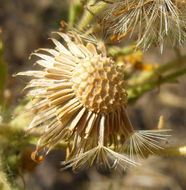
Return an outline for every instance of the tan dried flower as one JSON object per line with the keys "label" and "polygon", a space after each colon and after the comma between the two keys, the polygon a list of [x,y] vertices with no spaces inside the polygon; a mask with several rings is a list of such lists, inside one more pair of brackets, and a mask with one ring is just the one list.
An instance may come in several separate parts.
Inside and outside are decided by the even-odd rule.
{"label": "tan dried flower", "polygon": [[145,50],[149,48],[151,44],[160,46],[161,52],[163,51],[163,46],[165,38],[167,38],[172,41],[173,45],[180,45],[184,43],[186,39],[186,1],[184,0],[110,0],[105,7],[105,11],[101,12],[104,27],[106,32],[112,35],[111,40],[120,40],[127,35],[131,38],[137,40],[137,47],[141,48]]}
{"label": "tan dried flower", "polygon": [[[64,138],[68,146],[66,159],[67,167],[73,166],[74,169],[88,162],[90,166],[95,162],[106,165],[110,168],[118,166],[124,167],[128,164],[136,165],[136,163],[124,155],[119,154],[121,144],[133,133],[133,129],[126,112],[127,95],[125,82],[123,78],[123,71],[114,63],[112,59],[106,56],[106,49],[103,43],[95,44],[86,41],[75,32],[64,33],[58,32],[56,33],[65,40],[67,47],[63,46],[58,40],[52,39],[56,47],[55,49],[38,49],[48,53],[32,53],[41,58],[35,62],[44,68],[40,70],[21,72],[17,75],[24,75],[34,77],[25,88],[31,88],[28,95],[33,97],[34,101],[31,108],[35,111],[36,115],[31,122],[28,128],[28,132],[35,128],[44,129],[44,133],[38,140],[36,151],[33,155],[34,160],[39,151],[44,148],[48,148],[48,152],[58,143]],[[109,149],[110,145],[115,151]],[[43,158],[39,157],[40,161]]]}

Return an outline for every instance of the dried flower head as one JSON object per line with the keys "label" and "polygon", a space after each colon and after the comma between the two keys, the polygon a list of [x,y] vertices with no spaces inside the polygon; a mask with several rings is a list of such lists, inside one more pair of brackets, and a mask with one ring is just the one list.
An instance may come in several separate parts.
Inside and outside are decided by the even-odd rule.
{"label": "dried flower head", "polygon": [[[50,150],[64,138],[67,144],[67,154],[66,159],[67,163],[67,167],[73,166],[75,169],[87,162],[91,165],[95,162],[101,163],[106,165],[110,168],[118,165],[122,165],[131,164],[135,165],[135,162],[123,155],[116,153],[120,150],[119,146],[133,133],[133,128],[128,118],[126,111],[127,94],[125,82],[123,78],[123,71],[115,64],[111,58],[106,56],[106,49],[103,43],[96,44],[90,43],[81,38],[76,32],[63,33],[57,32],[58,35],[63,38],[66,43],[66,47],[62,45],[58,40],[52,39],[56,47],[55,49],[39,49],[39,51],[44,51],[44,53],[32,53],[40,58],[36,63],[43,67],[41,70],[21,72],[17,75],[24,75],[34,77],[25,88],[30,88],[28,95],[33,97],[33,103],[31,108],[35,111],[36,115],[31,122],[28,128],[28,132],[35,128],[44,129],[44,133],[38,140],[36,151],[33,155],[34,160],[39,151],[44,148]],[[108,148],[112,147],[115,151]],[[112,158],[113,163],[109,162]],[[39,157],[40,161],[43,158]]]}
{"label": "dried flower head", "polygon": [[112,35],[111,40],[120,40],[127,35],[131,37],[133,36],[137,41],[137,46],[145,50],[148,49],[151,44],[159,45],[162,52],[163,50],[164,39],[168,37],[173,43],[173,45],[180,45],[184,43],[186,38],[186,12],[185,7],[186,9],[186,0],[110,0],[110,2],[106,4],[105,9],[102,14],[103,22],[106,32]]}

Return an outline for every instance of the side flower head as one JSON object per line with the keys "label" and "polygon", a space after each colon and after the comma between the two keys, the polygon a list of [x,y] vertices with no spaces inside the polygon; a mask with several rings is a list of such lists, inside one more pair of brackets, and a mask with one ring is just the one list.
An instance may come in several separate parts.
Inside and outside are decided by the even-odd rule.
{"label": "side flower head", "polygon": [[[31,108],[36,114],[28,127],[27,131],[31,132],[35,127],[44,131],[37,143],[36,151],[33,154],[33,159],[37,161],[37,156],[41,149],[49,151],[62,140],[65,140],[67,147],[67,152],[65,164],[67,168],[72,166],[75,169],[87,163],[91,166],[93,163],[106,165],[110,168],[115,168],[122,165],[123,169],[128,164],[136,165],[136,163],[126,156],[118,153],[121,149],[120,145],[134,132],[133,128],[128,118],[126,111],[127,95],[125,82],[123,78],[123,71],[115,64],[111,58],[106,56],[106,49],[103,43],[99,44],[89,42],[73,31],[66,33],[56,32],[65,42],[65,46],[58,40],[51,38],[55,45],[55,49],[38,49],[44,53],[34,52],[33,54],[41,58],[35,62],[41,66],[41,70],[21,72],[16,75],[22,75],[29,76],[33,78],[25,88],[29,88],[28,95],[33,97],[33,101]],[[108,147],[112,147],[113,151]]]}
{"label": "side flower head", "polygon": [[171,41],[173,45],[180,45],[184,43],[186,39],[186,0],[110,0],[109,2],[103,1],[106,2],[105,10],[101,15],[103,23],[105,30],[110,35],[112,40],[120,40],[127,35],[137,41],[136,46],[145,50],[149,48],[151,44],[153,44],[160,47],[161,52],[163,51],[163,47],[165,38],[167,38]]}

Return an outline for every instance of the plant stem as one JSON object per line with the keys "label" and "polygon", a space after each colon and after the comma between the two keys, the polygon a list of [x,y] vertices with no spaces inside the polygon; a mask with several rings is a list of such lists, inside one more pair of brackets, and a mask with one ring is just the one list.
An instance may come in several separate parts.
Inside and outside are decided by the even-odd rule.
{"label": "plant stem", "polygon": [[149,82],[147,82],[143,84],[139,85],[135,87],[129,88],[127,92],[128,92],[128,102],[129,104],[134,102],[146,92],[151,90],[157,86],[158,86],[164,83],[173,81],[173,80],[177,79],[177,77],[181,76],[185,74],[186,74],[186,67],[183,68],[176,71],[166,75],[167,76],[163,76],[157,77],[158,78]]}
{"label": "plant stem", "polygon": [[4,89],[6,81],[7,67],[7,66],[3,59],[3,43],[1,37],[1,35],[2,31],[0,27],[0,106],[2,106],[3,107],[3,111],[4,111],[4,106],[5,108],[3,93],[4,93]]}
{"label": "plant stem", "polygon": [[121,55],[125,56],[126,55],[134,52],[134,48],[131,44],[130,46],[126,46],[122,48],[116,47],[118,46],[113,46],[108,49],[108,54],[112,56],[112,57],[116,57]]}
{"label": "plant stem", "polygon": [[103,3],[98,6],[94,6],[94,5],[96,1],[97,0],[90,0],[87,4],[87,8],[91,7],[93,4],[93,8],[91,9],[88,10],[90,11],[85,10],[83,15],[82,16],[82,17],[79,22],[77,28],[78,30],[83,31],[90,23],[95,16],[94,14],[96,14],[101,11],[104,7],[105,3]]}
{"label": "plant stem", "polygon": [[[138,85],[150,80],[151,79],[156,76],[166,72],[166,71],[177,68],[182,63],[185,63],[186,61],[186,55],[184,56],[182,56],[182,57],[169,62],[168,63],[161,66],[156,69],[155,69],[151,71],[146,74],[142,75],[136,79],[131,79],[133,80],[129,81],[129,85],[134,86],[138,86]],[[180,61],[181,58],[181,62]]]}
{"label": "plant stem", "polygon": [[72,28],[73,27],[75,20],[75,5],[74,0],[70,0],[70,4],[69,15],[69,24]]}
{"label": "plant stem", "polygon": [[81,0],[70,0],[69,16],[69,22],[68,22],[71,27],[74,27],[76,21],[79,16],[80,10],[81,12],[82,8]]}
{"label": "plant stem", "polygon": [[[12,156],[14,159],[14,154],[16,157],[16,153],[17,154],[15,150],[19,150],[21,153],[25,148],[26,147],[30,147],[30,145],[34,145],[35,146],[37,142],[36,139],[38,138],[36,134],[36,136],[23,137],[24,131],[18,130],[14,130],[13,126],[6,125],[6,126],[1,125],[0,128],[0,137],[2,137],[7,138],[6,143],[1,141],[0,142],[0,146],[2,150],[6,156]],[[186,156],[186,146],[179,146],[181,147],[175,146],[169,146],[171,147],[166,147],[163,149],[153,149],[152,153],[151,151],[150,153],[148,149],[146,150],[144,150],[143,154],[147,157],[152,154],[162,156]],[[67,148],[67,144],[64,139],[54,148],[63,150]],[[14,147],[12,149],[6,147],[12,147],[10,146]],[[12,162],[16,164],[16,163],[18,162]],[[14,167],[12,166],[14,168],[16,168],[16,165]],[[110,147],[111,149],[114,147]],[[2,163],[4,162],[0,163],[0,164],[4,164]],[[4,165],[0,166],[3,167],[3,166]],[[0,174],[1,176],[1,171]],[[0,181],[1,183],[1,179]]]}

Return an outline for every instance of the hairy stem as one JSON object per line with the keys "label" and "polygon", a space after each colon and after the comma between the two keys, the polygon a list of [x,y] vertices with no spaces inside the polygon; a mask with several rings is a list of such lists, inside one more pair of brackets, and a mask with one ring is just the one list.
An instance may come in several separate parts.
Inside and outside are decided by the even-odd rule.
{"label": "hairy stem", "polygon": [[76,21],[78,16],[79,16],[79,13],[82,8],[82,5],[80,0],[70,0],[69,16],[69,22],[68,22],[71,27],[74,27]]}
{"label": "hairy stem", "polygon": [[1,36],[2,31],[0,27],[0,106],[2,106],[3,110],[4,111],[6,104],[5,106],[3,94],[5,86],[6,78],[7,69],[7,65],[5,63],[3,59],[3,45],[2,41]]}
{"label": "hairy stem", "polygon": [[[12,142],[14,145],[19,146],[19,149],[24,148],[29,145],[36,145],[36,142],[39,135],[34,135],[27,137],[23,138],[24,131],[18,130],[14,130],[13,126],[8,125],[4,126],[0,125],[0,137],[3,136],[8,138],[7,143],[8,143],[7,146],[8,146],[12,145],[9,143]],[[164,156],[186,156],[186,146],[171,146],[163,149],[155,149],[153,150],[154,154]],[[63,140],[55,147],[58,149],[64,149],[67,147],[67,143]],[[6,148],[5,144],[0,140],[0,147],[2,148]],[[16,144],[15,145],[15,140],[18,143]],[[19,137],[22,136],[22,138]],[[110,147],[111,149],[113,148],[111,147]],[[1,137],[0,139],[2,139]],[[19,138],[19,142],[18,140]],[[10,139],[11,141],[9,141]]]}
{"label": "hairy stem", "polygon": [[138,77],[138,78],[131,80],[129,83],[130,86],[137,86],[152,79],[153,78],[159,75],[161,75],[161,74],[173,69],[178,68],[181,64],[186,62],[186,55],[184,56],[182,56],[182,57],[169,62],[161,66],[156,69],[154,69],[151,71]]}
{"label": "hairy stem", "polygon": [[[77,29],[81,31],[82,31],[89,25],[93,18],[95,18],[95,14],[96,14],[101,11],[104,7],[105,3],[103,3],[98,6],[94,6],[96,2],[96,0],[90,0],[87,4],[86,6],[88,10],[85,10],[83,14],[81,19],[80,20],[77,26]],[[90,8],[93,7],[95,8]]]}
{"label": "hairy stem", "polygon": [[164,76],[157,76],[156,79],[152,80],[153,81],[146,82],[142,84],[135,87],[133,87],[129,88],[127,92],[128,92],[128,102],[129,104],[134,102],[138,99],[146,92],[151,90],[156,87],[160,86],[162,84],[173,81],[179,77],[184,75],[185,73],[186,75],[186,67],[185,67]]}

